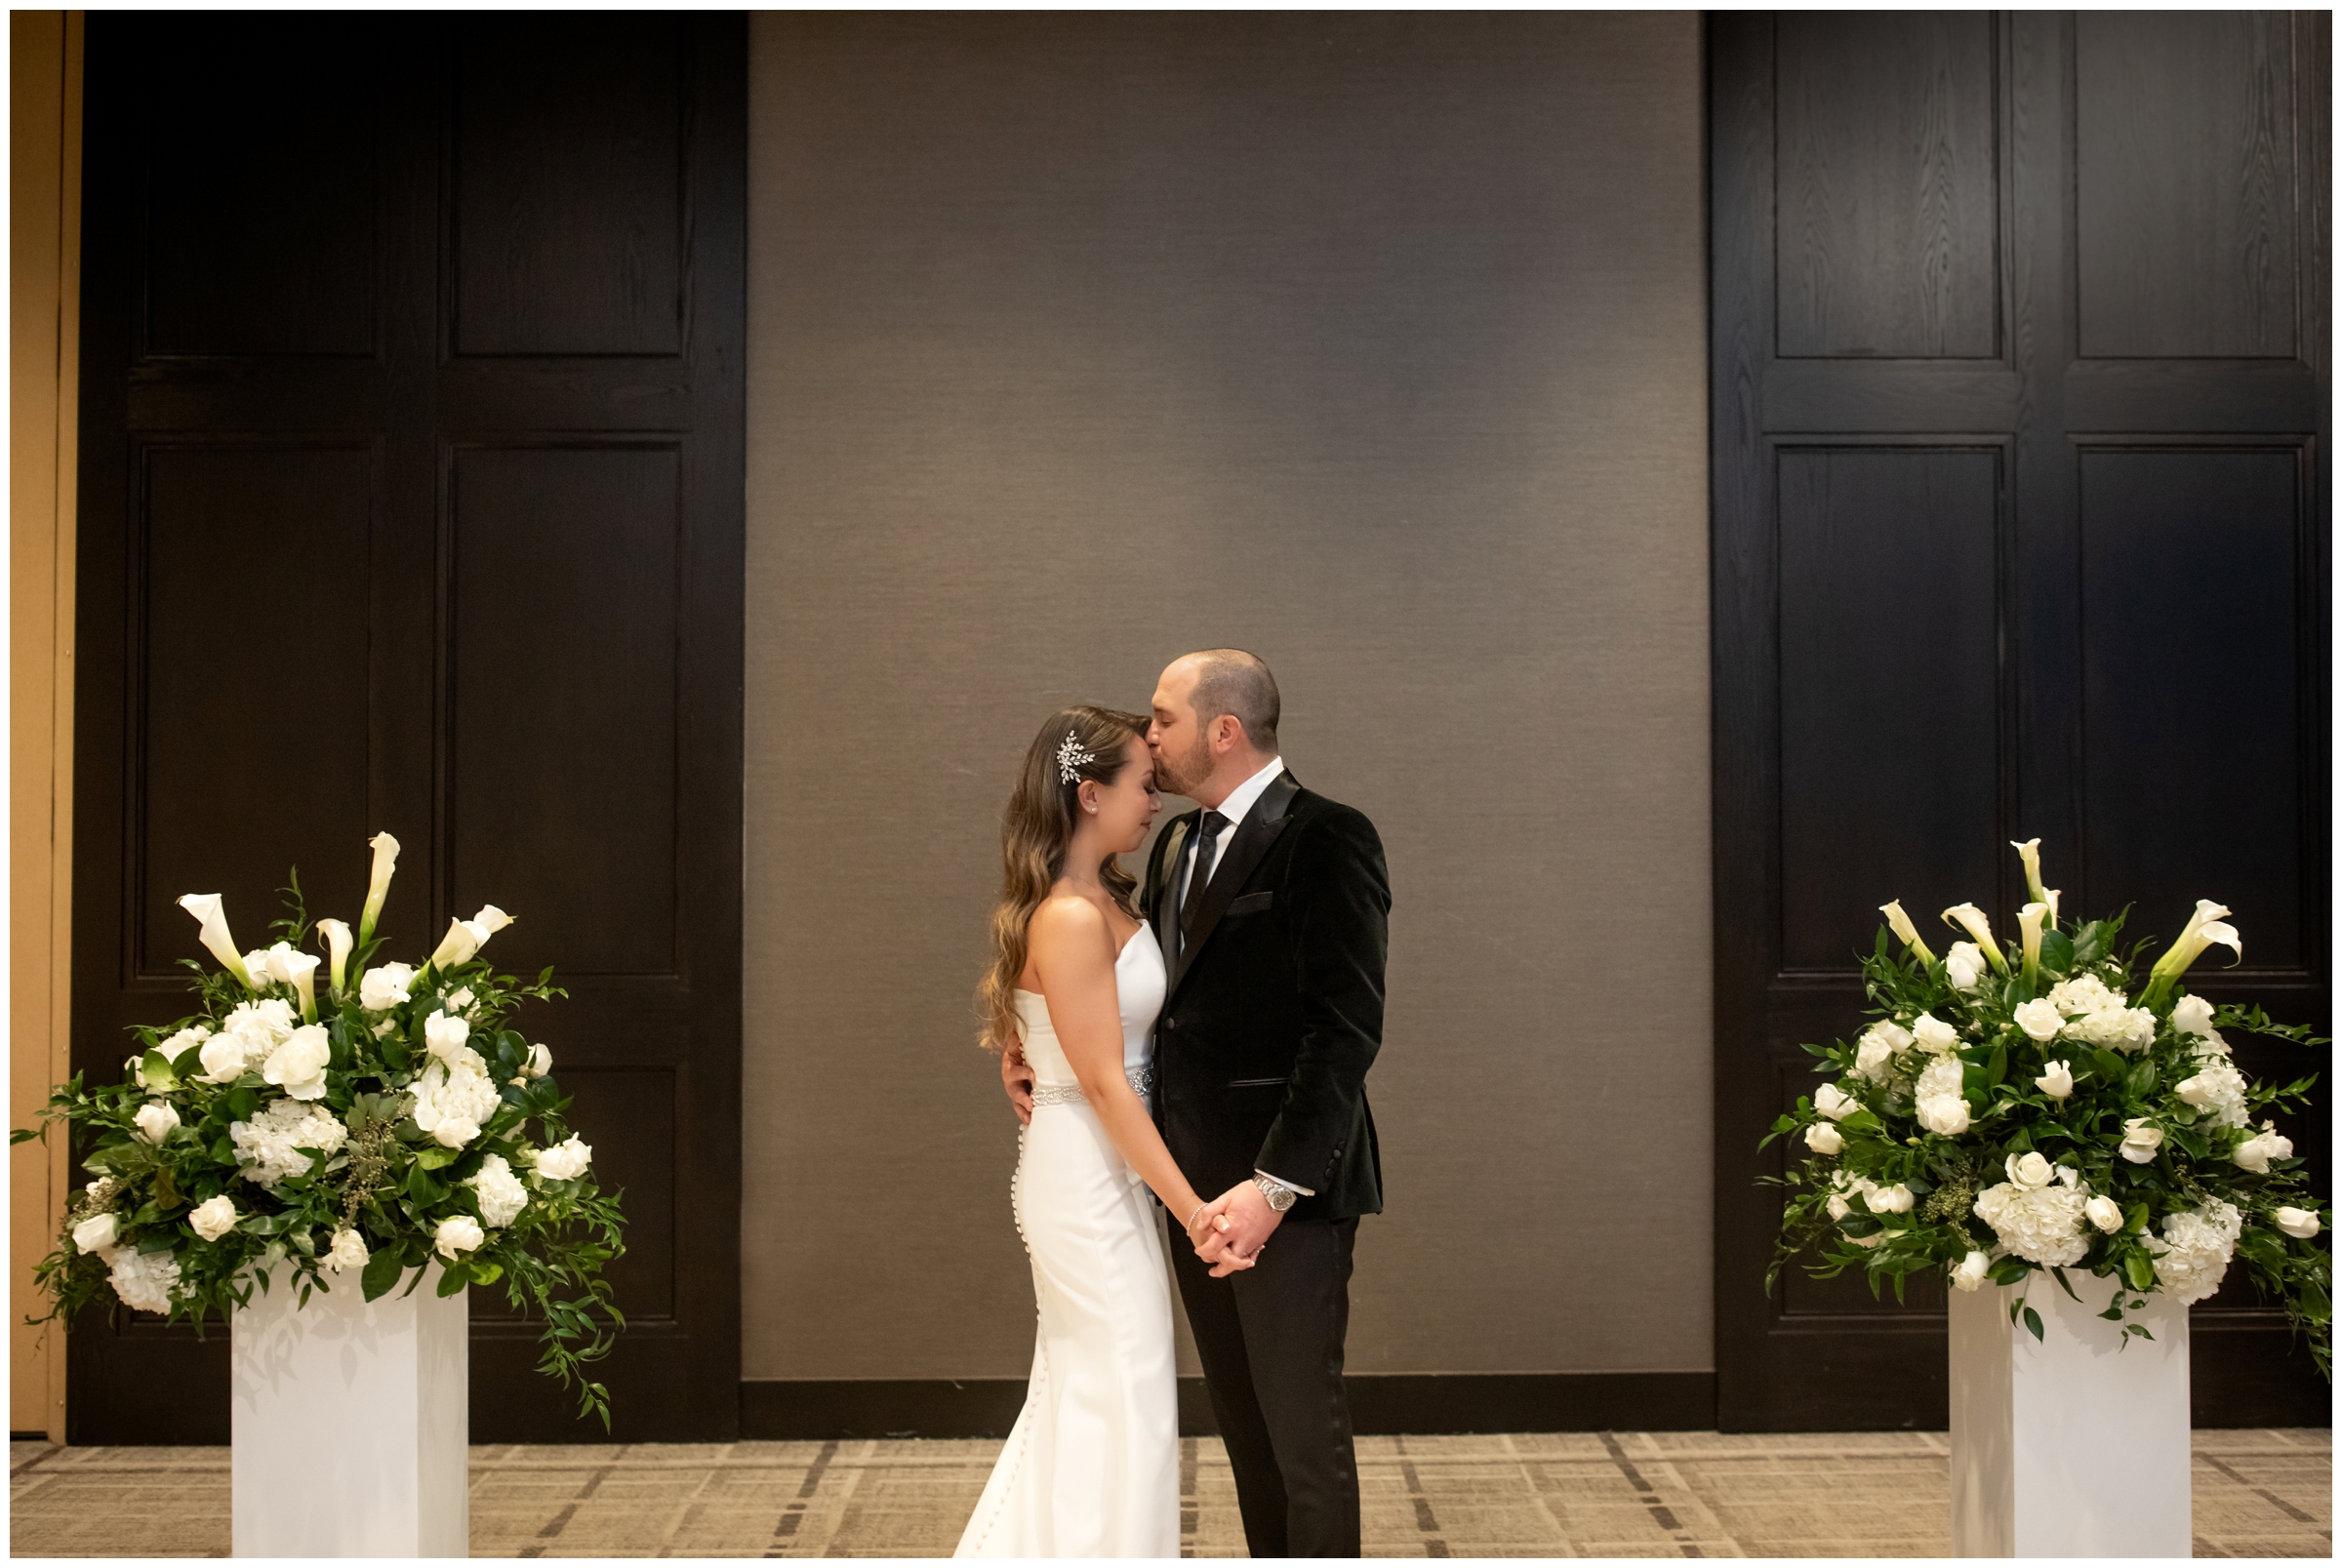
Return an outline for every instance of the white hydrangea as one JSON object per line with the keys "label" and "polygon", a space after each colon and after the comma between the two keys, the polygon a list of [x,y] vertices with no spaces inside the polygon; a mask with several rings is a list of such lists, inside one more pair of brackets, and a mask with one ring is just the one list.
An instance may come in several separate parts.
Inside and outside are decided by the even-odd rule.
{"label": "white hydrangea", "polygon": [[481,1170],[466,1183],[477,1194],[481,1220],[488,1227],[500,1227],[509,1225],[525,1206],[528,1198],[527,1190],[503,1155],[489,1154],[484,1161]]}
{"label": "white hydrangea", "polygon": [[110,1283],[121,1302],[135,1309],[158,1313],[169,1313],[180,1277],[180,1266],[175,1253],[166,1250],[141,1255],[130,1248],[118,1249],[111,1256]]}
{"label": "white hydrangea", "polygon": [[2152,1041],[2156,1026],[2155,1014],[2144,1008],[2128,1008],[2118,1005],[2101,1008],[2081,1017],[2068,1025],[2069,1032],[2094,1046],[2120,1051],[2136,1051]]}
{"label": "white hydrangea", "polygon": [[2199,1071],[2178,1083],[2174,1091],[2183,1102],[2211,1112],[2204,1125],[2223,1128],[2247,1126],[2246,1082],[2239,1070],[2221,1054],[2199,1050],[2197,1054]]}
{"label": "white hydrangea", "polygon": [[1895,1075],[1895,1057],[1913,1044],[1914,1035],[1891,1020],[1879,1020],[1872,1025],[1858,1040],[1854,1073],[1875,1082],[1884,1084]]}
{"label": "white hydrangea", "polygon": [[1915,1088],[1915,1113],[1921,1126],[1941,1136],[1956,1137],[1969,1130],[1970,1112],[1962,1094],[1963,1065],[1957,1058],[1944,1057],[1934,1060],[1921,1073]]}
{"label": "white hydrangea", "polygon": [[444,1057],[433,1057],[410,1089],[415,1101],[414,1115],[417,1125],[444,1146],[460,1148],[477,1137],[499,1104],[499,1089],[486,1072],[484,1061],[472,1047],[458,1045]]}
{"label": "white hydrangea", "polygon": [[2182,998],[2174,1005],[2171,1015],[2171,1023],[2177,1031],[2218,1039],[2211,1025],[2214,1010],[2209,1002],[2200,996],[2190,995]]}
{"label": "white hydrangea", "polygon": [[233,1082],[242,1072],[266,1061],[293,1033],[298,1024],[291,1005],[282,999],[268,998],[237,1005],[222,1023],[219,1031],[203,1042],[201,1060],[206,1071],[197,1081],[218,1085]]}
{"label": "white hydrangea", "polygon": [[2005,1181],[1979,1193],[1973,1212],[1991,1227],[2007,1251],[2042,1266],[2064,1266],[2078,1262],[2085,1255],[2090,1241],[2082,1227],[2088,1192],[2079,1185],[2054,1185],[2029,1188]]}
{"label": "white hydrangea", "polygon": [[2160,1223],[2162,1238],[2147,1237],[2146,1246],[2154,1258],[2160,1290],[2184,1306],[2212,1296],[2222,1281],[2242,1227],[2241,1212],[2225,1201],[2211,1200],[2201,1209],[2168,1215]]}
{"label": "white hydrangea", "polygon": [[307,1173],[310,1158],[298,1150],[310,1147],[329,1157],[346,1143],[346,1128],[323,1106],[284,1099],[270,1102],[250,1120],[233,1122],[229,1130],[243,1177],[271,1191],[284,1177]]}
{"label": "white hydrangea", "polygon": [[2057,984],[2049,990],[2048,999],[2063,1016],[2071,1017],[2098,1012],[2105,1009],[2126,1007],[2126,998],[2122,992],[2112,990],[2097,976],[2085,974]]}

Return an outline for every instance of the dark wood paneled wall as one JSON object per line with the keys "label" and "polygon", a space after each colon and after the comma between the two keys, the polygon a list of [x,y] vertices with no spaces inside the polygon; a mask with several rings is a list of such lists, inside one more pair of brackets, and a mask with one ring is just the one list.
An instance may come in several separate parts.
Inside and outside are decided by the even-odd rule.
{"label": "dark wood paneled wall", "polygon": [[[626,1188],[630,1251],[611,1271],[631,1325],[607,1366],[620,1438],[723,1439],[738,1429],[739,1003],[746,73],[742,20],[646,15],[335,16],[296,14],[94,17],[89,28],[73,1022],[76,1066],[117,1074],[125,1026],[184,1009],[178,960],[200,953],[177,894],[221,891],[240,942],[261,944],[288,863],[299,865],[312,910],[355,918],[376,828],[406,846],[384,930],[398,951],[425,952],[451,916],[491,901],[520,915],[491,951],[512,973],[553,964],[573,999],[523,1019],[549,1045],[604,1181]],[[225,1441],[226,1343],[126,1313],[72,1338],[69,1432],[74,1442]],[[474,1293],[474,1438],[584,1440],[557,1389],[533,1373],[536,1332],[494,1292]]]}
{"label": "dark wood paneled wall", "polygon": [[[2133,909],[2130,934],[2170,936],[2201,895],[2232,905],[2246,938],[2247,968],[2200,974],[2197,988],[2327,1025],[2329,336],[2330,20],[2323,13],[1719,14],[1710,20],[1716,1039],[1716,1318],[1719,1418],[1728,1429],[1942,1425],[1946,1418],[1941,1284],[1878,1304],[1859,1282],[1790,1275],[1768,1300],[1759,1285],[1777,1223],[1782,1148],[1755,1149],[1774,1114],[1816,1082],[1797,1043],[1851,1035],[1862,1004],[1855,960],[1890,896],[1923,916],[1966,898],[2011,911],[2022,890],[2007,841],[2037,835],[2070,910]],[[2237,1271],[2194,1318],[2199,1423],[2325,1422],[2326,1387]],[[2245,1043],[2248,1070],[2292,1072],[2300,1053]],[[2302,1151],[2324,1163],[2324,1132],[2314,1114],[2287,1124]]]}

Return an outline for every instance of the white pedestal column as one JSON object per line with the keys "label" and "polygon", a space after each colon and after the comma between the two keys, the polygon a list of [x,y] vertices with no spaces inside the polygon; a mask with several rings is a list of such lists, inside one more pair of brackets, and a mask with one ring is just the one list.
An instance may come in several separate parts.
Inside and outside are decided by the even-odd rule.
{"label": "white pedestal column", "polygon": [[2192,1550],[2188,1310],[2156,1294],[2130,1318],[2151,1330],[2153,1341],[2133,1337],[2124,1348],[2120,1326],[2095,1316],[2111,1302],[2111,1282],[2069,1269],[2079,1305],[2046,1276],[2035,1276],[2024,1299],[2043,1319],[2044,1340],[2007,1319],[2014,1286],[1950,1293],[1951,1487],[1953,1553],[1959,1556],[2188,1557]]}
{"label": "white pedestal column", "polygon": [[443,1299],[433,1294],[441,1272],[434,1263],[413,1293],[400,1299],[406,1283],[369,1305],[353,1272],[301,1307],[282,1268],[271,1291],[232,1313],[232,1509],[234,1556],[467,1556],[467,1306],[464,1292]]}

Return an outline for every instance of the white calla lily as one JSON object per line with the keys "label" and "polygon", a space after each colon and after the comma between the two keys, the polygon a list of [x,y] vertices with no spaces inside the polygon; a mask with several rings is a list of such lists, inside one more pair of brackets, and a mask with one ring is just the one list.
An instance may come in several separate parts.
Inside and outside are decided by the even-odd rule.
{"label": "white calla lily", "polygon": [[1921,940],[1913,922],[1896,899],[1879,907],[1894,935],[1907,945],[1922,965],[1931,964],[1935,957]]}
{"label": "white calla lily", "polygon": [[361,912],[357,941],[361,946],[371,940],[394,873],[400,847],[398,840],[387,831],[378,833],[370,842],[373,854],[369,892]]}
{"label": "white calla lily", "polygon": [[2050,915],[2049,905],[2041,901],[2025,905],[2019,914],[2022,955],[2022,975],[2029,985],[2039,979],[2043,921]]}
{"label": "white calla lily", "polygon": [[494,933],[516,922],[514,918],[493,905],[483,905],[471,920],[453,919],[448,932],[429,959],[428,967],[443,971],[469,961]]}
{"label": "white calla lily", "polygon": [[2029,896],[2032,901],[2046,905],[2051,901],[2044,888],[2040,866],[2039,850],[2040,839],[2037,837],[2023,842],[2011,841],[2011,846],[2018,851],[2024,869]]}
{"label": "white calla lily", "polygon": [[2205,948],[2213,945],[2228,945],[2235,954],[2234,962],[2241,963],[2241,936],[2223,919],[2233,911],[2211,900],[2199,900],[2195,912],[2171,946],[2154,965],[2148,989],[2141,1001],[2150,1008],[2158,1007]]}
{"label": "white calla lily", "polygon": [[332,993],[338,998],[345,988],[347,965],[354,947],[352,933],[345,923],[338,919],[327,918],[316,921],[316,929],[328,942],[330,958],[329,975]]}
{"label": "white calla lily", "polygon": [[190,895],[182,896],[178,903],[199,921],[201,928],[199,942],[222,966],[249,988],[259,987],[230,935],[224,917],[222,896],[217,894]]}
{"label": "white calla lily", "polygon": [[1964,903],[1943,910],[1941,918],[1948,924],[1956,924],[1967,931],[1981,951],[1994,968],[2004,973],[2009,969],[2006,958],[1993,936],[1988,917],[1974,903]]}

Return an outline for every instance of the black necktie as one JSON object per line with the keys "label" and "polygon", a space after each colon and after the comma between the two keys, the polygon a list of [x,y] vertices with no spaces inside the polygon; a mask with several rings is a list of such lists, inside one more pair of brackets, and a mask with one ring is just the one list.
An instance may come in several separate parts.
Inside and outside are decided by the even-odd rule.
{"label": "black necktie", "polygon": [[1230,824],[1230,821],[1216,811],[1207,809],[1202,815],[1197,825],[1193,864],[1188,879],[1180,912],[1181,945],[1183,948],[1192,945],[1196,916],[1217,856],[1220,835]]}

